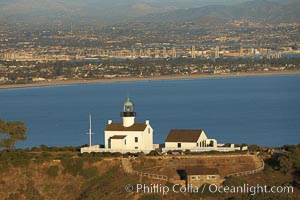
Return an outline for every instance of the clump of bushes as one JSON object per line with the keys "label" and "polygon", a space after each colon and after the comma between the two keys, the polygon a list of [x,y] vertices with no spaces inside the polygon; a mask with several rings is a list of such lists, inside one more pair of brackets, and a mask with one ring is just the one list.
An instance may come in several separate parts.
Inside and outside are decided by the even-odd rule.
{"label": "clump of bushes", "polygon": [[8,200],[24,199],[37,200],[43,200],[44,198],[34,186],[33,182],[31,181],[30,180],[24,188],[24,186],[17,191],[17,193],[11,193],[9,197],[5,199]]}
{"label": "clump of bushes", "polygon": [[[0,159],[7,162],[2,163],[5,164],[7,164],[12,166],[15,167],[28,167],[30,163],[30,161],[33,157],[31,154],[25,151],[21,150],[16,150],[18,151],[2,151],[0,154]],[[1,169],[0,171],[2,171]]]}
{"label": "clump of bushes", "polygon": [[[74,176],[80,175],[88,179],[93,177],[97,176],[98,172],[98,168],[96,167],[92,167],[85,169],[84,170],[83,166],[85,159],[83,158],[71,159],[73,158],[66,158],[61,160],[62,165],[64,168],[63,173],[68,173]],[[90,159],[92,158],[87,158]]]}
{"label": "clump of bushes", "polygon": [[143,196],[138,199],[140,200],[163,200],[163,197],[159,194],[144,194]]}
{"label": "clump of bushes", "polygon": [[97,176],[98,174],[98,168],[96,167],[92,167],[82,170],[81,175],[85,178],[89,179]]}
{"label": "clump of bushes", "polygon": [[54,178],[58,176],[59,168],[58,166],[50,166],[47,171],[47,175],[50,177],[53,177]]}
{"label": "clump of bushes", "polygon": [[153,150],[149,152],[148,156],[158,156],[159,154],[157,151]]}
{"label": "clump of bushes", "polygon": [[32,146],[31,151],[35,151],[39,152],[43,151],[44,152],[53,152],[62,151],[60,152],[66,151],[75,152],[79,151],[79,147],[67,146],[60,147],[52,146],[49,147],[43,144],[41,145],[39,146],[41,147],[33,147]]}
{"label": "clump of bushes", "polygon": [[62,159],[61,161],[62,165],[64,168],[63,173],[68,173],[73,175],[74,176],[78,175],[78,174],[82,173],[83,167],[83,160],[81,159],[71,159],[65,158],[67,159]]}

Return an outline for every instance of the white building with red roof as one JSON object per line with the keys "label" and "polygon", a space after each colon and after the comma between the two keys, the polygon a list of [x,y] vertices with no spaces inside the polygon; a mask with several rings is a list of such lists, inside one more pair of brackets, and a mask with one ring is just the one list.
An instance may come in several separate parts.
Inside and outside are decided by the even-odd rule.
{"label": "white building with red roof", "polygon": [[112,152],[119,152],[123,153],[130,152],[132,153],[137,152],[149,153],[152,150],[154,150],[153,145],[153,129],[150,124],[149,120],[146,120],[145,123],[135,123],[136,112],[134,112],[134,105],[132,101],[128,98],[124,105],[124,109],[121,113],[122,123],[116,123],[109,120],[106,128],[104,134],[105,144],[105,148],[110,150]]}
{"label": "white building with red roof", "polygon": [[153,129],[150,124],[149,120],[146,120],[145,123],[135,123],[136,112],[134,110],[134,105],[132,101],[128,98],[124,105],[124,109],[122,113],[121,111],[122,122],[113,122],[112,120],[108,120],[108,124],[104,132],[104,148],[99,148],[99,144],[91,147],[85,147],[81,148],[81,152],[116,152],[125,153],[129,152],[131,153],[135,153],[139,152],[148,153],[154,149],[153,140]]}
{"label": "white building with red roof", "polygon": [[174,129],[169,132],[165,142],[165,146],[162,150],[163,152],[174,151],[184,151],[188,150],[192,152],[216,151],[221,151],[225,152],[241,150],[247,150],[247,147],[242,147],[244,148],[237,147],[236,148],[234,144],[232,144],[228,147],[224,147],[223,144],[218,144],[216,139],[209,139],[205,133],[204,130],[190,130],[182,129],[176,130]]}

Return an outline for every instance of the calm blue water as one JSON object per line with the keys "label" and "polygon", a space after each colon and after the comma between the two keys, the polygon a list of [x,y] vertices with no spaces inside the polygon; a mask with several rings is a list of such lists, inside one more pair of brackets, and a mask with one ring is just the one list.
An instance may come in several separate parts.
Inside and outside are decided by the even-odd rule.
{"label": "calm blue water", "polygon": [[283,76],[248,77],[226,78],[215,78],[184,80],[150,81],[118,83],[102,83],[86,85],[55,86],[39,88],[29,88],[0,90],[0,118],[7,120],[20,120],[25,122],[28,128],[28,139],[24,142],[19,142],[17,146],[22,148],[36,146],[43,144],[50,146],[82,145],[88,143],[88,135],[85,134],[89,127],[88,116],[90,112],[93,117],[94,142],[103,144],[103,131],[108,120],[121,121],[120,114],[124,102],[129,95],[134,102],[137,115],[136,121],[143,122],[148,118],[154,130],[154,143],[163,143],[170,129],[204,129],[209,138],[215,138],[221,143],[242,143],[272,146],[280,146],[284,144],[295,144],[300,142],[300,75],[287,75]]}

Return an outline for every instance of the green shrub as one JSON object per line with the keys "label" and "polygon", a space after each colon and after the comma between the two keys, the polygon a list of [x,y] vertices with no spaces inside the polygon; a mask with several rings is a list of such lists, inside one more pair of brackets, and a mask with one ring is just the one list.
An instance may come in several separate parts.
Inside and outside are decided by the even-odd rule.
{"label": "green shrub", "polygon": [[71,153],[64,153],[60,154],[60,156],[65,158],[69,158],[73,157],[73,154]]}
{"label": "green shrub", "polygon": [[42,200],[44,199],[42,195],[39,192],[34,186],[33,182],[28,182],[26,188],[26,190],[21,190],[20,193],[24,195],[21,195],[26,197],[26,199],[35,200]]}
{"label": "green shrub", "polygon": [[18,193],[12,193],[9,195],[10,196],[5,199],[6,200],[14,200],[21,199],[21,195]]}
{"label": "green shrub", "polygon": [[111,152],[103,152],[103,156],[106,157],[111,157]]}
{"label": "green shrub", "polygon": [[103,156],[102,152],[95,152],[94,156],[97,157],[103,157]]}
{"label": "green shrub", "polygon": [[159,155],[157,151],[153,150],[151,151],[150,151],[148,155],[151,156],[158,156]]}
{"label": "green shrub", "polygon": [[64,173],[69,173],[73,175],[73,176],[77,176],[75,175],[82,173],[83,165],[83,160],[78,158],[79,159],[75,159],[65,158],[66,159],[62,159],[61,161],[64,168]]}
{"label": "green shrub", "polygon": [[140,198],[138,199],[141,200],[163,200],[163,197],[161,195],[157,194],[145,194]]}
{"label": "green shrub", "polygon": [[17,200],[22,199],[39,200],[43,200],[44,198],[34,186],[33,182],[31,181],[29,181],[26,186],[25,188],[23,185],[23,187],[19,189],[17,193],[13,193],[7,198],[4,200]]}
{"label": "green shrub", "polygon": [[9,166],[8,162],[2,162],[0,165],[0,174],[3,173],[8,172],[9,168]]}
{"label": "green shrub", "polygon": [[41,156],[36,156],[34,162],[34,163],[41,164],[45,161]]}
{"label": "green shrub", "polygon": [[53,177],[54,178],[58,176],[59,168],[58,166],[50,166],[47,171],[47,175],[50,177]]}
{"label": "green shrub", "polygon": [[41,157],[45,159],[47,159],[51,157],[51,154],[47,152],[42,152]]}
{"label": "green shrub", "polygon": [[67,151],[76,152],[77,151],[76,147],[68,146],[64,146],[62,147],[58,147],[58,151]]}
{"label": "green shrub", "polygon": [[40,144],[40,150],[43,151],[48,151],[48,147],[46,145],[42,144],[41,146]]}
{"label": "green shrub", "polygon": [[89,179],[94,177],[97,176],[98,172],[98,168],[96,167],[89,167],[91,168],[84,169],[81,173],[81,175],[85,178]]}
{"label": "green shrub", "polygon": [[52,147],[48,147],[48,150],[54,152],[58,151],[58,147],[54,146],[50,146]]}
{"label": "green shrub", "polygon": [[97,162],[102,160],[102,158],[98,157],[87,157],[89,158],[84,158],[84,161],[86,161],[90,163],[92,163]]}
{"label": "green shrub", "polygon": [[36,147],[33,147],[32,146],[31,151],[40,151],[40,149]]}
{"label": "green shrub", "polygon": [[184,154],[185,153],[187,155],[191,154],[191,151],[189,150],[185,150]]}
{"label": "green shrub", "polygon": [[112,152],[112,157],[121,157],[122,155],[122,153],[118,152],[114,152],[113,154]]}
{"label": "green shrub", "polygon": [[261,151],[261,147],[257,145],[252,145],[248,146],[248,150],[251,152],[254,151],[258,152],[256,151]]}
{"label": "green shrub", "polygon": [[14,152],[3,152],[1,155],[1,160],[6,160],[7,162],[8,163],[12,165],[12,167],[28,167],[30,163],[30,161],[33,157],[32,155],[27,152],[23,151],[18,151]]}
{"label": "green shrub", "polygon": [[11,163],[13,166],[14,167],[28,167],[30,163],[30,160],[26,159],[19,159],[17,160],[12,160]]}
{"label": "green shrub", "polygon": [[293,168],[293,160],[289,157],[291,156],[282,155],[284,156],[280,156],[279,159],[280,171],[281,171],[286,174],[287,173]]}

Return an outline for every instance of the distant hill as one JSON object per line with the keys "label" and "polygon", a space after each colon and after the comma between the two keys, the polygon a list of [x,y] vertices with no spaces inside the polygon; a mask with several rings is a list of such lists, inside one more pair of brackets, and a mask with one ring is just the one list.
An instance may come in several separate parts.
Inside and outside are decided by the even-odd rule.
{"label": "distant hill", "polygon": [[153,22],[187,20],[207,16],[230,19],[242,18],[257,19],[275,23],[280,22],[292,22],[300,19],[300,0],[256,0],[256,1],[242,0],[173,0],[79,0],[0,0],[0,22],[39,24],[65,24],[69,23],[83,25],[105,25],[133,21],[148,21]]}
{"label": "distant hill", "polygon": [[179,21],[190,20],[204,16],[210,16],[219,18],[230,19],[237,19],[244,18],[254,20],[260,20],[266,22],[272,23],[289,22],[299,22],[300,16],[300,0],[291,0],[287,2],[282,3],[274,0],[273,1],[261,0],[256,0],[242,3],[237,5],[211,5],[198,8],[180,9],[163,13],[157,14],[149,14],[139,19],[140,21],[155,22]]}
{"label": "distant hill", "polygon": [[[142,0],[112,0],[114,1],[106,0],[25,0],[0,0],[0,22],[23,23],[41,24],[46,23],[52,24],[55,23],[70,23],[68,22],[83,24],[103,25],[122,22],[146,15],[152,13],[158,13],[180,9],[200,7],[210,5],[223,4],[224,0]],[[229,0],[225,1],[228,6],[240,2],[244,2],[249,0]]]}

